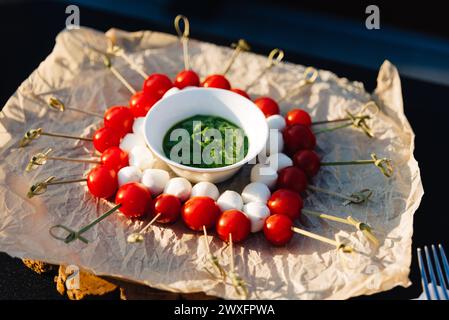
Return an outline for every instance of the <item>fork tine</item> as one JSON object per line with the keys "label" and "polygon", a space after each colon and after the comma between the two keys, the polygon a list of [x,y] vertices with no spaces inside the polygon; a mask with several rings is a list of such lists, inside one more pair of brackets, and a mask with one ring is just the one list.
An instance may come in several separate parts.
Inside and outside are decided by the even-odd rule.
{"label": "fork tine", "polygon": [[443,277],[442,271],[438,255],[434,245],[431,246],[434,262],[436,267],[437,275],[439,279],[440,283],[441,288],[442,287],[445,300],[449,300],[449,296],[447,292],[447,288],[446,285],[445,280]]}
{"label": "fork tine", "polygon": [[437,282],[434,271],[432,262],[430,256],[427,246],[425,246],[424,249],[427,262],[427,266],[429,273],[432,285],[436,299],[436,300],[440,300],[440,297],[437,286]]}
{"label": "fork tine", "polygon": [[445,253],[443,246],[440,244],[439,245],[439,249],[443,264],[444,270],[445,270],[445,274],[447,283],[449,283],[449,264],[447,259]]}
{"label": "fork tine", "polygon": [[426,272],[424,268],[424,264],[421,250],[419,247],[417,250],[418,256],[418,260],[419,268],[421,273],[421,277],[423,289],[427,298],[427,300],[431,300],[431,298],[429,288],[429,283],[428,281]]}

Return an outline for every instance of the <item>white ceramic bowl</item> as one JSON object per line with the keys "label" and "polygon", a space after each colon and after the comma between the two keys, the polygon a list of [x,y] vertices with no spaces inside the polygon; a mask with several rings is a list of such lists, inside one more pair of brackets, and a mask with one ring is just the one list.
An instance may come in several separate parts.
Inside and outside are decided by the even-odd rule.
{"label": "white ceramic bowl", "polygon": [[[178,175],[184,177],[193,182],[206,181],[215,183],[224,181],[237,172],[243,165],[256,157],[265,146],[268,135],[268,127],[264,115],[253,102],[231,91],[211,88],[197,88],[199,89],[181,91],[159,101],[151,108],[146,117],[144,125],[144,131],[146,142],[154,154],[163,161]],[[168,130],[178,122],[196,115],[209,115],[221,117],[234,123],[244,130],[248,138],[249,146],[247,155],[240,161],[234,164],[218,168],[196,168],[180,164],[166,157],[163,150],[163,139]]]}

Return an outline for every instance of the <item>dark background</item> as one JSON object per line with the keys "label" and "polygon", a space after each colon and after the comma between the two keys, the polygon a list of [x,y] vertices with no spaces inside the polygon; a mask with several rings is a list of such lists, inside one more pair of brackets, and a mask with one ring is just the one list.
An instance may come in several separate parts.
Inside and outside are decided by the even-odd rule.
{"label": "dark background", "polygon": [[[396,288],[388,292],[358,299],[409,299],[417,297],[421,292],[419,272],[415,253],[416,248],[435,243],[442,243],[449,249],[448,233],[449,220],[446,205],[448,173],[447,130],[449,123],[448,101],[449,69],[449,35],[445,7],[440,1],[413,2],[347,1],[305,1],[292,3],[284,0],[272,1],[164,1],[160,0],[152,1],[8,1],[0,0],[0,63],[2,74],[0,89],[0,106],[4,104],[20,84],[52,50],[57,33],[65,27],[65,7],[69,4],[79,4],[81,11],[81,25],[107,31],[111,26],[131,31],[145,29],[156,30],[173,33],[172,20],[176,14],[183,13],[189,17],[192,27],[192,38],[227,45],[242,36],[253,45],[253,51],[265,54],[274,47],[285,48],[287,60],[330,70],[349,79],[362,81],[369,91],[374,90],[378,67],[386,57],[399,67],[402,77],[405,112],[416,134],[416,147],[415,156],[419,162],[425,191],[425,196],[415,216],[413,254],[410,278],[414,284],[409,288]],[[19,260],[0,253],[0,299],[61,299],[55,288],[51,275],[40,276],[25,268]],[[368,4],[378,4],[381,14],[381,30],[367,31],[365,27],[365,9]],[[118,294],[107,298],[118,298]]]}

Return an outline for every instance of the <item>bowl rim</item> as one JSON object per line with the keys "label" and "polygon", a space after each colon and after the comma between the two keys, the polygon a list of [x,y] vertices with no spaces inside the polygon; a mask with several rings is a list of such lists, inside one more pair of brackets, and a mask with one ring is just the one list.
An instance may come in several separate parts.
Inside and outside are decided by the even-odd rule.
{"label": "bowl rim", "polygon": [[265,124],[260,132],[265,138],[265,143],[261,144],[260,150],[255,150],[254,154],[247,153],[247,155],[240,161],[231,165],[214,168],[203,168],[193,167],[176,162],[170,159],[158,151],[152,146],[147,136],[147,130],[144,129],[144,138],[147,145],[154,154],[169,165],[184,170],[203,173],[210,173],[228,171],[242,166],[249,162],[259,155],[266,144],[266,140],[268,139],[268,126],[264,115],[252,100],[247,99],[239,94],[232,91],[218,88],[207,88],[198,87],[194,88],[191,88],[187,90],[181,90],[167,97],[161,99],[152,106],[145,117],[144,124],[144,128],[146,128],[152,114],[156,113],[159,105],[167,99],[171,99],[172,96],[188,93],[190,91],[205,91],[214,93],[215,92],[223,94],[224,93],[237,96],[246,102],[250,101],[250,105],[245,108],[253,108],[259,112],[261,118]]}

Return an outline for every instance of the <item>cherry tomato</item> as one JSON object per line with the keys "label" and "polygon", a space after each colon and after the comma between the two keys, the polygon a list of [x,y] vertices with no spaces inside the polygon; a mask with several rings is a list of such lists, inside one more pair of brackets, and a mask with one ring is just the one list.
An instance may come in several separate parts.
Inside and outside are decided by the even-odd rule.
{"label": "cherry tomato", "polygon": [[116,171],[103,165],[99,165],[91,169],[87,177],[87,186],[91,194],[96,197],[103,198],[108,198],[112,196],[117,191],[118,185],[117,175]]}
{"label": "cherry tomato", "polygon": [[102,153],[103,152],[107,149],[114,146],[118,146],[120,143],[120,135],[113,129],[108,127],[104,127],[99,129],[94,133],[93,139],[93,143],[96,150]]}
{"label": "cherry tomato", "polygon": [[153,202],[150,191],[142,184],[136,182],[133,182],[122,185],[117,192],[115,199],[115,204],[121,204],[120,211],[128,218],[136,218],[141,217],[147,214],[152,214],[153,208]]}
{"label": "cherry tomato", "polygon": [[272,99],[268,97],[261,97],[254,100],[254,102],[264,114],[266,118],[267,117],[280,113],[280,110],[278,104]]}
{"label": "cherry tomato", "polygon": [[194,71],[190,70],[184,70],[180,72],[179,72],[176,77],[174,81],[174,86],[180,89],[182,89],[188,86],[193,86],[198,87],[200,83],[200,81],[199,77]]}
{"label": "cherry tomato", "polygon": [[129,108],[124,106],[115,106],[106,110],[104,117],[104,126],[114,129],[118,134],[122,137],[127,133],[131,132],[134,120],[133,114]]}
{"label": "cherry tomato", "polygon": [[307,187],[308,182],[306,174],[300,169],[294,166],[290,166],[283,169],[279,171],[278,175],[277,184],[276,183],[277,188],[281,188],[288,189],[301,193],[305,191]]}
{"label": "cherry tomato", "polygon": [[279,189],[272,194],[267,203],[269,209],[271,214],[280,214],[288,216],[292,220],[299,218],[303,207],[303,201],[300,195],[293,191],[286,189]]}
{"label": "cherry tomato", "polygon": [[251,222],[247,216],[242,212],[238,210],[232,209],[223,212],[220,216],[217,222],[216,229],[218,236],[224,241],[229,241],[229,235],[232,234],[232,241],[235,243],[239,242],[245,239],[249,235],[251,228]]}
{"label": "cherry tomato", "polygon": [[266,219],[263,231],[265,236],[268,241],[274,245],[279,246],[285,245],[289,242],[293,235],[292,227],[293,225],[292,221],[285,215],[275,214],[270,216]]}
{"label": "cherry tomato", "polygon": [[172,223],[176,221],[180,215],[181,211],[181,202],[176,196],[167,194],[161,194],[155,199],[154,206],[154,215],[160,214],[159,219],[158,217],[157,222],[162,223]]}
{"label": "cherry tomato", "polygon": [[229,82],[225,77],[225,76],[217,74],[213,74],[215,75],[210,75],[202,82],[201,86],[204,87],[215,88],[219,88],[223,89],[230,90],[231,86]]}
{"label": "cherry tomato", "polygon": [[283,134],[284,144],[288,153],[293,154],[299,150],[305,150],[303,149],[311,150],[315,148],[316,144],[316,138],[310,128],[306,126],[298,124],[295,124],[284,129]]}
{"label": "cherry tomato", "polygon": [[129,164],[128,153],[118,147],[110,147],[103,152],[101,156],[101,163],[105,166],[117,172],[122,168],[128,166]]}
{"label": "cherry tomato", "polygon": [[130,109],[134,117],[144,117],[155,103],[159,100],[160,100],[160,97],[154,96],[156,95],[145,94],[141,91],[139,91],[131,97],[129,104],[130,105]]}
{"label": "cherry tomato", "polygon": [[162,74],[155,73],[148,76],[148,77],[144,82],[143,88],[143,92],[147,95],[150,95],[159,99],[164,95],[166,91],[173,87],[173,83],[171,81],[166,75]]}
{"label": "cherry tomato", "polygon": [[309,126],[313,123],[312,122],[310,115],[305,111],[301,109],[292,109],[287,113],[286,118],[285,116],[287,126],[298,124]]}
{"label": "cherry tomato", "polygon": [[186,202],[182,208],[182,217],[186,225],[191,229],[195,231],[201,231],[204,225],[208,229],[214,227],[221,212],[219,208],[213,199],[208,197],[193,197]]}
{"label": "cherry tomato", "polygon": [[317,174],[320,168],[320,159],[316,152],[315,152],[311,150],[298,150],[294,155],[292,160],[293,160],[294,165],[304,171],[309,178],[311,178]]}
{"label": "cherry tomato", "polygon": [[239,94],[248,99],[251,100],[250,96],[243,90],[237,88],[233,88],[230,90],[238,94]]}

